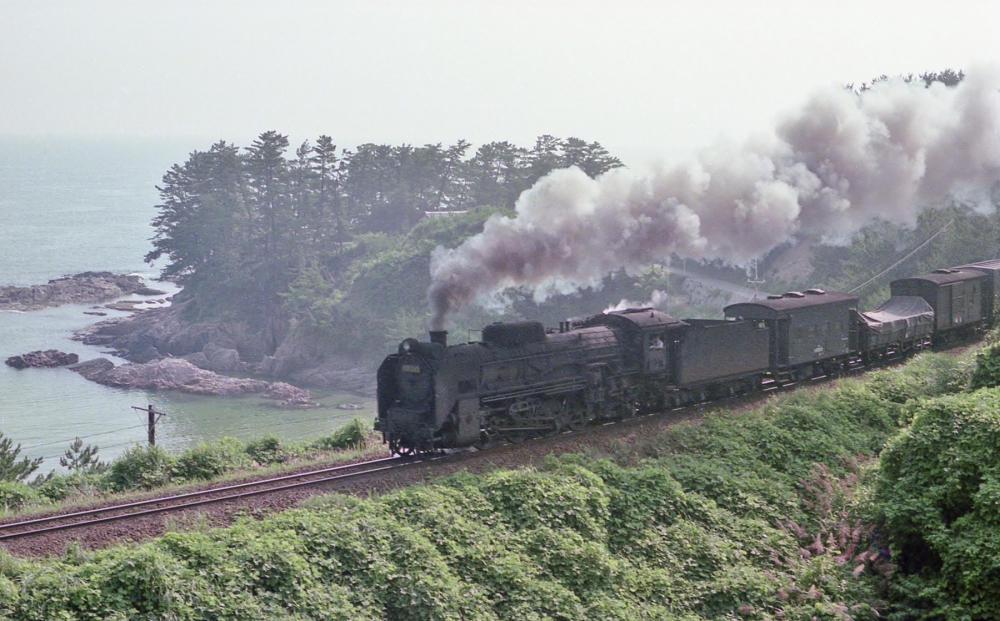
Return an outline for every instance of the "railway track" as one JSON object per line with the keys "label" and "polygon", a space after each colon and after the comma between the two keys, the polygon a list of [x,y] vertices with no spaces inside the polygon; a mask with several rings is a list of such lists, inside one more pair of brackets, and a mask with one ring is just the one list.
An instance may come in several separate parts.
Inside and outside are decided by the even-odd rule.
{"label": "railway track", "polygon": [[68,513],[56,514],[0,524],[0,542],[23,539],[117,522],[124,522],[161,514],[177,512],[231,502],[238,502],[252,497],[278,493],[307,487],[333,484],[337,482],[427,462],[435,458],[418,460],[393,457],[354,464],[338,466],[218,487],[203,490]]}

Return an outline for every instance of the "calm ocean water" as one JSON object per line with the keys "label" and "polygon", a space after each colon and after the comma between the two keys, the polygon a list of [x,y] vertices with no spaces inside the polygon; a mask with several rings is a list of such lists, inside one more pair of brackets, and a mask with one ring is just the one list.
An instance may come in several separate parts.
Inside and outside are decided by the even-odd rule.
{"label": "calm ocean water", "polygon": [[[155,279],[158,270],[142,261],[148,251],[158,196],[155,187],[171,164],[184,161],[191,150],[208,148],[209,144],[146,140],[94,139],[33,139],[0,137],[0,285],[38,285],[52,278],[92,270],[136,273]],[[282,410],[259,398],[214,398],[168,393],[120,390],[99,386],[66,369],[30,369],[18,371],[0,363],[0,431],[22,445],[22,455],[46,457],[43,470],[58,467],[58,458],[76,436],[99,446],[102,460],[112,458],[146,437],[144,415],[131,407],[152,404],[168,414],[157,427],[158,443],[175,452],[201,441],[227,436],[250,438],[269,432],[292,440],[324,434],[356,416],[374,417],[374,402],[346,393],[315,393],[325,408],[302,411]],[[84,314],[89,307],[72,305],[26,313],[0,312],[0,359],[34,350],[53,349],[78,353],[83,361],[107,354],[69,339],[74,331],[98,319]],[[360,402],[366,407],[358,413],[334,408],[344,402]],[[170,283],[151,283],[155,288],[168,289]],[[109,317],[124,314],[106,309]]]}

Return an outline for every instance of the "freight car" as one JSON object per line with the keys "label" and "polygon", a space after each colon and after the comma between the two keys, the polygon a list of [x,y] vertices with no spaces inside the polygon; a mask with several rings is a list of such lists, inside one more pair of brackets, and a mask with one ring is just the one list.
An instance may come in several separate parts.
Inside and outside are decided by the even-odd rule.
{"label": "freight car", "polygon": [[448,346],[446,331],[431,332],[430,343],[407,338],[378,368],[378,416],[375,425],[394,454],[407,454],[507,441],[577,429],[590,423],[625,418],[640,413],[705,401],[851,370],[912,354],[929,345],[978,334],[991,324],[1000,308],[1000,261],[989,261],[898,280],[891,284],[892,298],[871,312],[859,312],[857,296],[814,289],[726,306],[724,320],[676,319],[650,307],[609,312],[547,330],[537,321],[498,323],[485,327],[480,341]]}
{"label": "freight car", "polygon": [[984,271],[968,268],[947,268],[936,270],[932,273],[896,280],[890,284],[892,296],[915,296],[924,299],[934,311],[934,342],[939,343],[949,342],[959,338],[972,336],[979,332],[988,319],[992,306],[992,296],[986,294],[988,276]]}
{"label": "freight car", "polygon": [[851,321],[857,310],[858,297],[846,293],[826,292],[821,289],[810,289],[805,292],[790,292],[780,296],[769,295],[767,299],[730,305],[723,309],[727,317],[754,320],[762,324],[768,332],[769,371],[776,382],[785,383],[807,379],[817,375],[838,372],[846,368],[853,352],[857,350],[857,333]]}

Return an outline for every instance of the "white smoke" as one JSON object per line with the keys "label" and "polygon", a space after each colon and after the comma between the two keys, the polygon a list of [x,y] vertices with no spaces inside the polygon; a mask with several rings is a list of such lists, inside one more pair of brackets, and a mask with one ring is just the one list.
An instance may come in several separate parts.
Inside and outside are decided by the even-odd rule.
{"label": "white smoke", "polygon": [[737,265],[761,255],[801,232],[843,239],[876,217],[908,226],[914,224],[920,211],[954,191],[973,192],[987,188],[1000,177],[1000,70],[972,69],[957,87],[898,80],[882,81],[860,94],[834,87],[814,94],[802,109],[784,117],[771,135],[754,138],[741,147],[732,145],[710,148],[685,165],[665,168],[643,177],[618,168],[594,180],[575,168],[554,171],[520,196],[513,219],[494,215],[480,232],[456,249],[435,249],[431,258],[432,329],[441,329],[449,312],[513,286],[528,287],[541,300],[548,292],[597,284],[604,275],[619,267],[640,267],[673,254],[692,259],[721,258]]}
{"label": "white smoke", "polygon": [[666,310],[668,301],[667,294],[659,290],[655,290],[651,293],[650,300],[642,302],[627,300],[629,299],[622,299],[616,304],[610,305],[603,310],[603,314],[630,309],[650,308],[660,310]]}

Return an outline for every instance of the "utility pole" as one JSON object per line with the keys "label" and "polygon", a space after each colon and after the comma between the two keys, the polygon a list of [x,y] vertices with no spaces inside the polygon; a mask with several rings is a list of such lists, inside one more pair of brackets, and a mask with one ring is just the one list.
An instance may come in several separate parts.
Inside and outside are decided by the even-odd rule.
{"label": "utility pole", "polygon": [[756,301],[758,296],[758,290],[759,286],[765,283],[766,281],[758,277],[757,264],[757,260],[755,257],[753,264],[754,270],[754,274],[753,279],[748,279],[748,283],[754,285],[754,293],[753,300]]}
{"label": "utility pole", "polygon": [[149,404],[147,408],[133,406],[132,409],[147,412],[147,432],[149,445],[152,446],[156,444],[156,423],[161,417],[165,416],[165,413],[156,411],[153,404]]}

